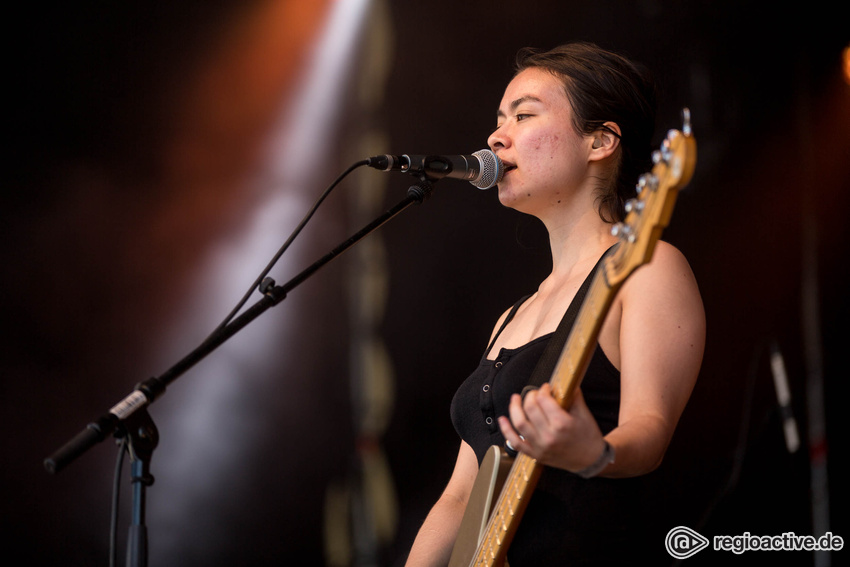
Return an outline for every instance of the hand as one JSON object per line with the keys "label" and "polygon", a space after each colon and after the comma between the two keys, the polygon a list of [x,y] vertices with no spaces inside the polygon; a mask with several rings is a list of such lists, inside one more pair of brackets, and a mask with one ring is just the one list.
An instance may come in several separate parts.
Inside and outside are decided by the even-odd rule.
{"label": "hand", "polygon": [[569,409],[562,408],[552,395],[551,387],[548,383],[535,390],[529,391],[523,399],[518,393],[512,396],[509,407],[510,420],[504,416],[499,417],[499,424],[504,437],[513,448],[535,459],[542,464],[575,472],[583,469],[595,462],[604,450],[604,439],[597,423],[586,404],[579,389]]}

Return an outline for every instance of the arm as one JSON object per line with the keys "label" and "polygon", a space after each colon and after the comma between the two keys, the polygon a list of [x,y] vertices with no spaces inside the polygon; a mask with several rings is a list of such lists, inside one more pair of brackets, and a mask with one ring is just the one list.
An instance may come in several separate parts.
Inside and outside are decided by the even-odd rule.
{"label": "arm", "polygon": [[407,567],[431,566],[444,566],[448,564],[457,534],[471,490],[478,472],[478,461],[472,448],[462,441],[453,473],[444,491],[427,516],[416,537],[406,564]]}
{"label": "arm", "polygon": [[631,476],[652,471],[660,464],[698,377],[705,344],[705,314],[696,282],[689,265],[680,252],[668,244],[659,241],[652,263],[637,271],[623,289],[623,308],[620,324],[621,404],[618,427],[608,435],[608,440],[617,449],[622,465],[607,472],[606,476]]}
{"label": "arm", "polygon": [[[600,342],[609,358],[621,371],[621,403],[618,427],[604,437],[616,451],[616,460],[602,472],[601,476],[624,477],[648,473],[659,465],[695,383],[701,363],[705,338],[705,319],[702,303],[694,277],[684,257],[669,244],[659,242],[652,261],[639,269],[626,281],[603,327]],[[596,461],[604,448],[604,440],[596,422],[579,392],[570,408],[563,410],[551,395],[547,384],[526,396],[524,401],[517,396],[510,403],[510,421],[500,417],[500,424],[505,437],[513,446],[545,464],[576,472]]]}

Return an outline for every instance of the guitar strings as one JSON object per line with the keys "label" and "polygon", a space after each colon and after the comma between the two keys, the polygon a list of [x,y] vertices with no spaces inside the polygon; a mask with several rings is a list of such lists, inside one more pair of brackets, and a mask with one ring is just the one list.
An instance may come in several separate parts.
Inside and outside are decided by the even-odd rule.
{"label": "guitar strings", "polygon": [[[519,454],[516,459],[507,477],[505,486],[500,495],[481,542],[476,556],[475,565],[491,565],[500,554],[503,544],[502,534],[507,535],[509,517],[515,516],[520,504],[528,493],[530,480],[535,476],[538,465],[536,460],[524,454]],[[512,499],[518,503],[516,509],[512,503]],[[501,531],[495,526],[500,526]]]}

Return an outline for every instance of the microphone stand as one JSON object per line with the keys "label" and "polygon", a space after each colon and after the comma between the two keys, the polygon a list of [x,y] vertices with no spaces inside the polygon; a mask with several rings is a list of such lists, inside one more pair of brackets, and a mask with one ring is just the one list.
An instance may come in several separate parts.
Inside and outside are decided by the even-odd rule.
{"label": "microphone stand", "polygon": [[135,412],[118,426],[115,436],[119,438],[126,437],[131,464],[131,476],[133,500],[131,523],[128,536],[126,562],[127,567],[143,567],[147,565],[148,548],[147,529],[145,521],[146,509],[146,488],[154,483],[154,479],[150,472],[150,461],[158,441],[158,430],[145,407]]}
{"label": "microphone stand", "polygon": [[133,485],[133,509],[127,553],[127,567],[145,567],[147,563],[147,530],[145,524],[145,506],[146,488],[154,482],[149,469],[151,457],[158,442],[158,431],[146,408],[165,391],[166,387],[267,310],[283,301],[287,294],[325,265],[414,203],[423,203],[431,194],[433,182],[438,181],[423,172],[413,172],[419,179],[418,183],[409,187],[406,197],[311,265],[282,286],[276,285],[273,279],[265,278],[258,289],[264,296],[243,313],[210,337],[159,377],[153,377],[137,385],[132,393],[118,403],[104,415],[94,421],[44,461],[44,465],[49,473],[57,473],[96,444],[111,434],[118,438],[127,437],[131,458],[131,478]]}

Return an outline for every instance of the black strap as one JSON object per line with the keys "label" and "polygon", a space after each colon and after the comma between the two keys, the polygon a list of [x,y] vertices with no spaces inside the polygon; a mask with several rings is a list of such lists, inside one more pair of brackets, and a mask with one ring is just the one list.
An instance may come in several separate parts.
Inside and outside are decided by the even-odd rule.
{"label": "black strap", "polygon": [[605,258],[610,254],[614,247],[612,245],[599,260],[580,287],[551,339],[536,365],[529,381],[529,385],[523,390],[523,394],[530,388],[537,388],[550,380],[567,338],[574,324],[585,297],[590,288],[594,276]]}
{"label": "black strap", "polygon": [[521,298],[515,303],[502,324],[494,335],[484,354],[485,359],[488,356],[492,348],[499,336],[510,321],[512,320],[519,308],[531,295],[529,294]]}

